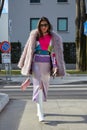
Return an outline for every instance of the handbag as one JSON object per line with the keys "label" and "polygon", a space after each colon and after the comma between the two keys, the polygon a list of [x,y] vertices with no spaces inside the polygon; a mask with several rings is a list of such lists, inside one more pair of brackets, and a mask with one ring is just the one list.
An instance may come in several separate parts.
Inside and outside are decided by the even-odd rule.
{"label": "handbag", "polygon": [[30,84],[30,81],[29,76],[21,85],[21,89],[24,91]]}

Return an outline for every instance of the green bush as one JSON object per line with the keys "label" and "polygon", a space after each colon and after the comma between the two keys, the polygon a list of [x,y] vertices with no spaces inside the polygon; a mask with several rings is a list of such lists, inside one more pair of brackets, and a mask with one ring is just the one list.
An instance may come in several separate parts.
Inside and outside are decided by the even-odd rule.
{"label": "green bush", "polygon": [[76,62],[76,46],[74,42],[65,42],[63,43],[64,51],[64,57],[65,63],[70,64],[75,64]]}
{"label": "green bush", "polygon": [[11,45],[11,63],[18,63],[19,59],[21,55],[21,43],[19,42],[12,42]]}
{"label": "green bush", "polygon": [[[64,59],[66,64],[75,64],[76,62],[76,47],[74,42],[65,42],[63,43],[64,51]],[[21,43],[19,42],[12,42],[11,45],[11,63],[18,63],[19,59],[21,55]],[[0,64],[1,62],[1,50],[0,52]]]}

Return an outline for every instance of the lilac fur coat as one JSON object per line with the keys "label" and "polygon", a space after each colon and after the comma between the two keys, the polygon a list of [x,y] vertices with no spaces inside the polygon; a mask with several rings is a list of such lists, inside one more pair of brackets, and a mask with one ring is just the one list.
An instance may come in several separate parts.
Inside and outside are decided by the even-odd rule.
{"label": "lilac fur coat", "polygon": [[[35,47],[37,34],[38,34],[38,30],[36,29],[32,31],[31,31],[30,35],[25,46],[22,54],[19,61],[18,66],[20,69],[21,67],[21,73],[22,75],[26,75],[26,76],[30,75],[30,71],[31,69],[33,57]],[[63,46],[61,37],[56,33],[54,32],[52,32],[52,39],[55,53],[57,62],[58,72],[58,76],[64,76],[65,74],[65,66],[63,54]]]}

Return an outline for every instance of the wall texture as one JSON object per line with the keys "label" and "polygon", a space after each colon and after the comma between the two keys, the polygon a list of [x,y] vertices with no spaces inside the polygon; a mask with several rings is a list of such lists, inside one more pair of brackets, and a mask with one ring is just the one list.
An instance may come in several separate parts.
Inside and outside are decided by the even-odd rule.
{"label": "wall texture", "polygon": [[3,40],[8,40],[8,14],[2,14],[0,20],[0,42],[5,41]]}

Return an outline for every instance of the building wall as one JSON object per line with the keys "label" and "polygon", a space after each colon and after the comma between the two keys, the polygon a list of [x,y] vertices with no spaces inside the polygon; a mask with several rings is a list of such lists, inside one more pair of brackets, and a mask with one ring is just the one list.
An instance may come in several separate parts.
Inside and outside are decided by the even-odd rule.
{"label": "building wall", "polygon": [[56,32],[57,30],[57,18],[60,17],[68,17],[68,31],[66,32],[58,32],[62,37],[64,42],[74,42],[75,40],[75,0],[69,0],[69,2],[67,3],[57,3],[57,0],[41,0],[41,3],[39,4],[31,4],[30,5],[29,0],[13,0],[15,1],[9,0],[9,5],[8,3],[9,8],[8,11],[9,15],[9,19],[11,23],[11,29],[9,33],[10,35],[10,41],[15,42],[20,41],[22,43],[23,47],[26,42],[30,32],[30,18],[39,18],[43,16],[44,16],[48,17],[53,26],[53,28]]}
{"label": "building wall", "polygon": [[9,41],[8,40],[8,14],[6,13],[7,14],[2,14],[0,18],[0,42],[4,41],[5,40]]}

